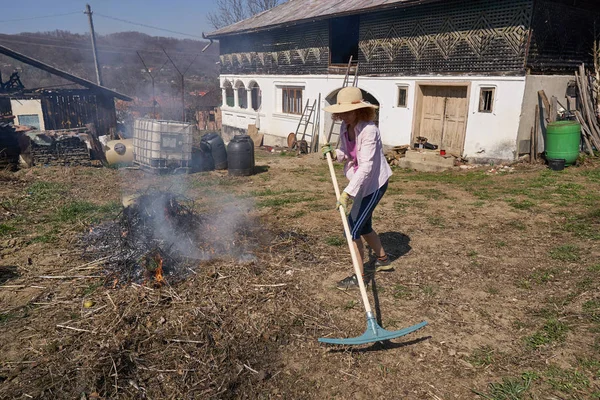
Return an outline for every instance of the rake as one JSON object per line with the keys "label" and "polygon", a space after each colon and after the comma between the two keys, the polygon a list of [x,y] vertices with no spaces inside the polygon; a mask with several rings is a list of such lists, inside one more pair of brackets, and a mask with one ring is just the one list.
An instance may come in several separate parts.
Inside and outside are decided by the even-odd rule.
{"label": "rake", "polygon": [[[389,331],[379,326],[373,313],[371,307],[363,280],[355,247],[353,243],[346,215],[343,207],[339,207],[340,213],[344,228],[345,235],[350,251],[354,269],[358,281],[364,307],[366,312],[367,324],[367,330],[360,336],[352,338],[318,338],[319,342],[340,345],[357,345],[388,340],[409,334],[427,325],[427,321],[423,321],[415,325],[399,330],[393,331]],[[326,156],[337,200],[341,197],[336,176],[332,161],[331,154],[327,152]]]}

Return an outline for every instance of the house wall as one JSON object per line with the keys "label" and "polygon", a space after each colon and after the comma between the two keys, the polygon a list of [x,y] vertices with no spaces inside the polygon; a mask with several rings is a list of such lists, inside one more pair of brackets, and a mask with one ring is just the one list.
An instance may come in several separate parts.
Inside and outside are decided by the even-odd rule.
{"label": "house wall", "polygon": [[42,108],[41,99],[11,99],[11,106],[13,115],[16,117],[15,124],[19,124],[18,115],[38,115],[40,124],[40,129],[41,131],[45,130],[43,113]]}
{"label": "house wall", "polygon": [[[542,135],[545,139],[545,125],[544,120],[547,116],[543,108],[543,104],[537,92],[543,89],[549,101],[553,95],[565,107],[569,107],[570,101],[566,95],[568,82],[575,79],[574,75],[531,75],[527,76],[518,134],[519,149],[521,153],[528,154],[529,152],[531,128],[535,125],[535,106],[538,105],[541,111],[540,118],[540,126],[542,131]],[[538,141],[538,153],[544,152],[544,140]]]}
{"label": "house wall", "polygon": [[[468,120],[464,154],[472,158],[513,159],[516,150],[517,134],[525,85],[525,77],[442,77],[415,76],[411,77],[360,77],[359,87],[373,96],[379,104],[379,124],[384,145],[391,146],[410,144],[413,134],[414,121],[417,114],[415,99],[417,85],[423,83],[439,85],[462,84],[470,86],[468,105]],[[258,123],[261,133],[265,134],[264,145],[285,145],[288,134],[296,131],[301,116],[281,113],[281,93],[278,88],[284,86],[304,87],[303,103],[310,99],[310,104],[321,95],[321,103],[318,107],[320,113],[320,143],[324,142],[331,123],[330,115],[321,110],[327,103],[326,98],[337,91],[342,85],[343,76],[285,76],[257,75],[247,76],[221,75],[221,83],[222,87],[228,82],[242,81],[246,87],[251,79],[260,86],[262,93],[262,107],[257,111],[222,105],[223,125],[223,133],[226,140],[246,130],[248,125]],[[494,112],[485,114],[478,113],[480,87],[495,87]],[[397,89],[399,85],[408,87],[408,108],[397,108]],[[312,125],[308,125],[308,131],[312,133]]]}

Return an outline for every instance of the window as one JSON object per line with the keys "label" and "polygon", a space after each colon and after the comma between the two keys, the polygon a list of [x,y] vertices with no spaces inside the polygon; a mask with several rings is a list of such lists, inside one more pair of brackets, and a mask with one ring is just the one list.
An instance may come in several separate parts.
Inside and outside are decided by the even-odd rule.
{"label": "window", "polygon": [[480,95],[479,108],[479,112],[484,112],[491,113],[493,110],[493,105],[495,92],[495,88],[481,88]]}
{"label": "window", "polygon": [[348,64],[351,55],[354,62],[358,62],[359,26],[359,16],[347,16],[349,17],[336,18],[330,19],[330,64]]}
{"label": "window", "polygon": [[250,87],[251,87],[251,106],[253,110],[257,111],[260,109],[261,105],[261,96],[262,96],[260,88],[258,84],[254,82]]}
{"label": "window", "polygon": [[215,122],[215,115],[212,111],[209,115],[209,122]]}
{"label": "window", "polygon": [[302,103],[302,95],[303,89],[298,87],[282,87],[282,112],[284,113],[301,115],[303,110]]}
{"label": "window", "polygon": [[239,104],[238,102],[240,108],[245,109],[247,108],[247,92],[244,86],[242,84],[241,86],[237,88],[238,100]]}
{"label": "window", "polygon": [[30,126],[35,127],[38,131],[40,128],[40,122],[39,115],[35,114],[29,114],[27,115],[18,115],[18,119],[19,125]]}
{"label": "window", "polygon": [[224,105],[231,107],[234,107],[235,103],[234,96],[234,91],[230,82],[227,81],[224,83],[225,93]]}
{"label": "window", "polygon": [[398,96],[397,107],[402,108],[406,108],[407,106],[408,87],[404,86],[399,86],[398,89]]}

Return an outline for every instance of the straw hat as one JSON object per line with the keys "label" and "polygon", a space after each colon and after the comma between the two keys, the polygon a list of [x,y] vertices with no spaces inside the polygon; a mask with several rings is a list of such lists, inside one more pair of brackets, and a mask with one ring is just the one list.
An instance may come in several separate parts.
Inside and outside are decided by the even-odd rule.
{"label": "straw hat", "polygon": [[344,87],[338,92],[337,97],[337,104],[331,105],[324,108],[324,111],[332,113],[344,113],[350,111],[356,110],[362,108],[378,108],[378,106],[369,103],[364,101],[361,90],[357,87]]}

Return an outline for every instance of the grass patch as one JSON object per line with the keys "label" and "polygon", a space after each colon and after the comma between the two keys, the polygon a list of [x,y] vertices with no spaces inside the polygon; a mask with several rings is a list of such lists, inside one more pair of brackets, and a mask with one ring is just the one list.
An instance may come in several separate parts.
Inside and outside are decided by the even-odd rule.
{"label": "grass patch", "polygon": [[600,322],[600,299],[594,299],[586,302],[582,305],[582,310],[584,315],[592,321],[597,323]]}
{"label": "grass patch", "polygon": [[448,197],[445,193],[438,189],[434,189],[428,188],[426,189],[418,189],[416,192],[417,194],[422,195],[426,198],[432,200],[438,200],[448,198]]}
{"label": "grass patch", "polygon": [[580,372],[574,369],[563,369],[556,366],[551,366],[545,371],[544,375],[547,379],[547,381],[553,389],[566,393],[571,393],[575,391],[581,391],[589,388],[590,383],[588,378]]}
{"label": "grass patch", "polygon": [[397,299],[411,299],[412,297],[412,293],[409,287],[408,287],[401,285],[395,285],[392,293],[393,297]]}
{"label": "grass patch", "polygon": [[486,366],[490,365],[495,362],[495,353],[494,349],[489,346],[486,346],[475,349],[472,353],[467,359],[472,365],[479,366]]}
{"label": "grass patch", "polygon": [[27,193],[31,201],[36,202],[51,201],[60,198],[63,193],[69,189],[65,184],[59,183],[38,181],[28,186]]}
{"label": "grass patch", "polygon": [[30,240],[29,244],[38,243],[53,243],[57,241],[59,232],[58,229],[54,228],[48,231],[47,231],[40,235],[36,236]]}
{"label": "grass patch", "polygon": [[525,373],[519,378],[503,378],[501,383],[489,383],[487,393],[483,393],[472,389],[474,393],[483,398],[489,400],[520,400],[525,399],[525,393],[529,390],[531,383],[535,378],[535,374],[529,374]]}
{"label": "grass patch", "polygon": [[535,205],[536,204],[529,200],[521,200],[521,201],[513,199],[507,199],[506,202],[512,207],[519,210],[528,210],[534,207]]}
{"label": "grass patch", "polygon": [[121,204],[115,202],[99,205],[85,201],[74,201],[59,208],[53,218],[56,222],[66,223],[79,221],[92,222],[97,222],[104,218],[116,216],[121,209]]}
{"label": "grass patch", "polygon": [[286,194],[296,193],[299,191],[292,189],[273,190],[269,188],[261,191],[251,191],[250,194],[254,197],[261,197],[276,196]]}
{"label": "grass patch", "polygon": [[434,216],[428,215],[427,218],[428,223],[433,226],[435,226],[441,228],[445,228],[444,220],[443,218],[438,216]]}
{"label": "grass patch", "polygon": [[304,202],[311,202],[317,200],[315,197],[291,196],[287,197],[279,198],[269,198],[261,200],[256,203],[257,207],[261,208],[268,207],[278,207],[297,203]]}
{"label": "grass patch", "polygon": [[550,257],[556,260],[574,262],[579,260],[580,256],[579,254],[580,250],[577,246],[571,245],[564,245],[556,248],[550,251]]}
{"label": "grass patch", "polygon": [[515,220],[508,222],[508,225],[513,228],[521,231],[525,231],[527,228],[527,226],[522,222],[518,220]]}
{"label": "grass patch", "polygon": [[9,235],[17,229],[12,226],[7,224],[0,224],[0,237],[7,236]]}
{"label": "grass patch", "polygon": [[600,272],[600,264],[598,264],[588,267],[588,271],[593,272]]}
{"label": "grass patch", "polygon": [[569,327],[563,322],[555,318],[552,318],[547,320],[541,330],[530,336],[525,338],[525,341],[528,348],[535,349],[558,342],[562,342],[565,340],[567,332],[569,331]]}
{"label": "grass patch", "polygon": [[330,236],[325,239],[325,243],[328,245],[333,246],[343,246],[345,243],[346,245],[346,240],[342,237],[338,236]]}

